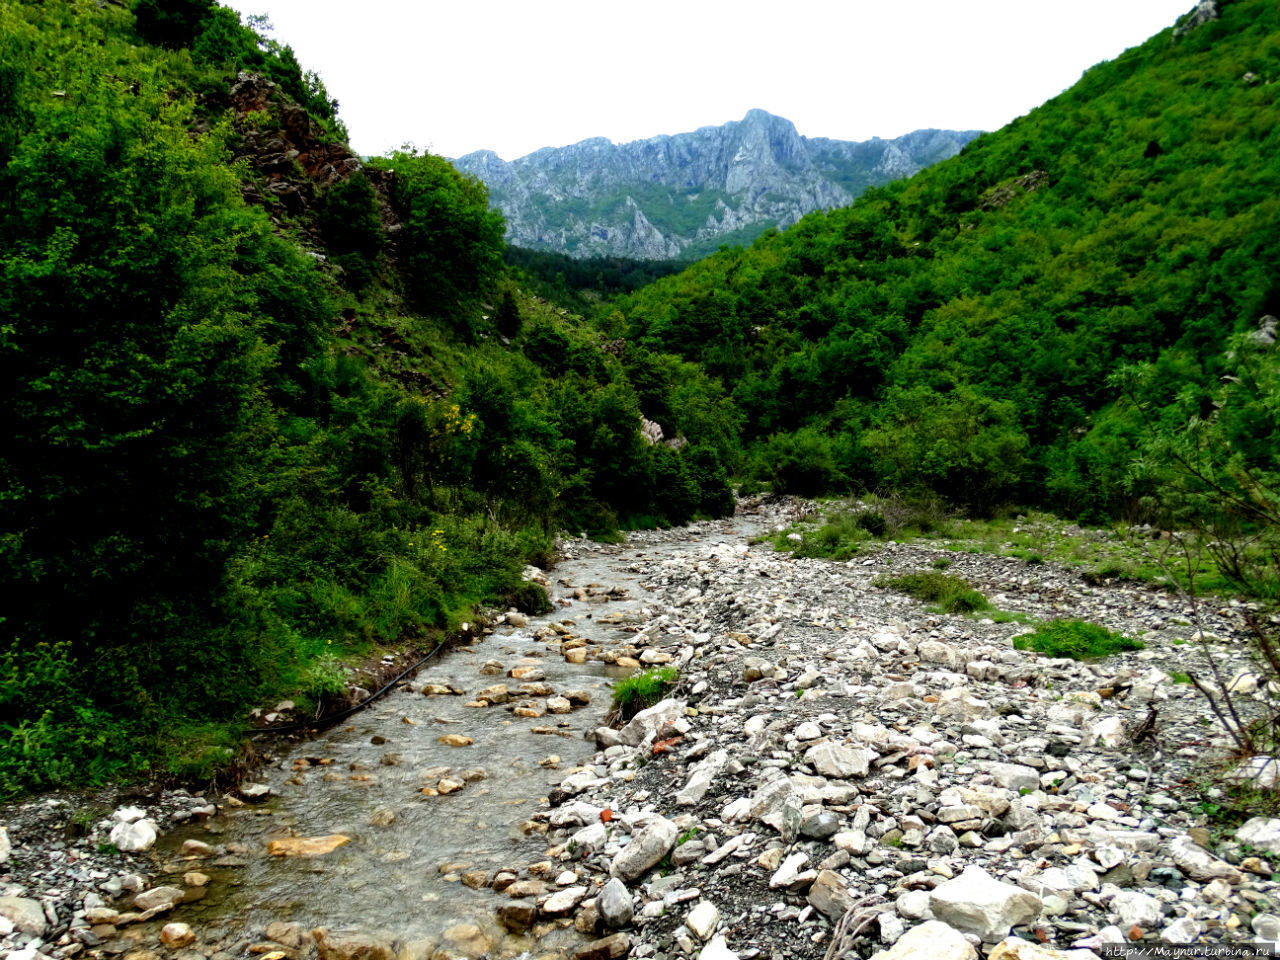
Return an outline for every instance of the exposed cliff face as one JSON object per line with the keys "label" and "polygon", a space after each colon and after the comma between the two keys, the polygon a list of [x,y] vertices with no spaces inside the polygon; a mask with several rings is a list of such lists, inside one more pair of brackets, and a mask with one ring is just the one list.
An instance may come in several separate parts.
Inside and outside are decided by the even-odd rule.
{"label": "exposed cliff face", "polygon": [[856,142],[800,137],[791,121],[753,109],[741,121],[621,145],[598,137],[563,148],[546,148],[508,163],[491,151],[479,151],[453,161],[457,168],[484,181],[508,222],[508,241],[515,245],[577,256],[623,256],[644,259],[667,259],[700,255],[727,241],[744,241],[772,226],[787,227],[810,211],[846,205],[867,188],[905,177],[958,152],[978,131],[919,130],[896,139]]}

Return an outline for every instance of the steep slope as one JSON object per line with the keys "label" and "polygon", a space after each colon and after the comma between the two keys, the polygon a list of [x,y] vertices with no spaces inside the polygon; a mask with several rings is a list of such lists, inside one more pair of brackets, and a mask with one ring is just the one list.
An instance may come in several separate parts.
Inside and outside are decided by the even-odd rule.
{"label": "steep slope", "polygon": [[641,259],[687,259],[709,252],[726,240],[747,241],[769,227],[790,225],[807,213],[846,205],[866,188],[910,176],[926,166],[956,154],[977,132],[918,131],[893,140],[875,139],[860,143],[802,137],[788,120],[754,108],[741,121],[619,145],[600,137],[562,148],[546,148],[508,163],[490,151],[479,151],[453,161],[457,168],[484,181],[508,222],[507,240],[513,245],[580,256],[623,256]]}
{"label": "steep slope", "polygon": [[731,387],[755,445],[759,475],[808,490],[857,485],[921,486],[980,505],[1017,497],[1096,515],[1134,506],[1142,490],[1126,491],[1123,479],[1144,422],[1107,379],[1125,363],[1159,362],[1143,401],[1159,410],[1182,388],[1205,392],[1231,336],[1280,308],[1280,9],[1266,0],[1200,4],[1199,15],[1085,74],[1075,87],[1000,131],[975,139],[961,155],[905,181],[869,192],[849,208],[807,217],[788,231],[765,235],[748,251],[722,253],[621,302],[633,338],[702,361]]}

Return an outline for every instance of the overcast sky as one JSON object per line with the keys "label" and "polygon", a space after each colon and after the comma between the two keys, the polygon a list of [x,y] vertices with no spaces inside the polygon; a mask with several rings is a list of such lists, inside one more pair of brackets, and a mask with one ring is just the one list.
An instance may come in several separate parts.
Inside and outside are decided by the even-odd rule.
{"label": "overcast sky", "polygon": [[489,148],[509,160],[545,146],[560,146],[598,135],[622,142],[741,119],[754,106],[794,121],[801,135],[853,140],[893,137],[924,127],[994,130],[1072,85],[1086,68],[1141,42],[1194,6],[1193,0],[850,0],[837,3],[812,0],[649,0],[625,3],[606,0],[234,0],[229,5],[245,14],[266,13],[274,26],[274,38],[292,45],[304,67],[320,73],[360,154],[379,154],[407,142],[449,157]]}

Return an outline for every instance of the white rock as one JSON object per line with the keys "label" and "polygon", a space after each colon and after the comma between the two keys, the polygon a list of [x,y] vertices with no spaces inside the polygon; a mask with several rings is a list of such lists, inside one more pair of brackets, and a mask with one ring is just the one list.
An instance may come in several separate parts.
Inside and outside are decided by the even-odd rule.
{"label": "white rock", "polygon": [[558,891],[550,896],[542,905],[542,909],[546,914],[555,915],[568,913],[588,894],[588,888],[584,886],[577,886]]}
{"label": "white rock", "polygon": [[134,823],[146,817],[146,813],[144,809],[134,806],[127,806],[119,808],[112,813],[112,818],[118,823]]}
{"label": "white rock", "polygon": [[1277,784],[1280,780],[1280,761],[1268,756],[1257,756],[1246,760],[1229,773],[1227,779],[1237,782],[1247,782],[1260,789],[1268,790],[1276,788]]}
{"label": "white rock", "polygon": [[0,897],[0,917],[6,918],[19,932],[42,938],[47,928],[47,919],[41,904],[33,899],[10,896]]}
{"label": "white rock", "polygon": [[961,933],[944,923],[937,921],[928,921],[906,932],[892,947],[873,956],[871,960],[978,960],[977,952]]}
{"label": "white rock", "polygon": [[703,900],[686,916],[685,923],[694,934],[703,941],[707,941],[715,931],[720,919],[720,912],[716,906],[709,901]]}
{"label": "white rock", "polygon": [[807,721],[798,725],[795,731],[796,739],[800,741],[806,741],[818,739],[822,736],[822,732],[821,728],[818,724],[811,721]]}
{"label": "white rock", "polygon": [[1193,917],[1182,917],[1166,927],[1161,934],[1161,940],[1168,943],[1179,944],[1193,943],[1199,935],[1201,928],[1199,923]]}
{"label": "white rock", "polygon": [[0,864],[6,863],[9,859],[11,855],[11,843],[6,828],[0,825]]}
{"label": "white rock", "polygon": [[808,854],[801,852],[797,852],[786,858],[771,878],[769,885],[771,889],[776,889],[789,886],[796,881],[802,869],[808,862]]}
{"label": "white rock", "polygon": [[847,779],[851,777],[862,777],[867,774],[870,762],[876,756],[874,752],[862,747],[855,747],[825,742],[810,748],[805,755],[805,762],[813,766],[820,775],[838,779]]}
{"label": "white rock", "polygon": [[631,746],[637,746],[657,732],[664,724],[673,722],[683,717],[686,706],[685,702],[672,699],[666,699],[653,706],[637,713],[628,724],[619,731],[619,737],[622,743]]}
{"label": "white rock", "polygon": [[1163,919],[1163,914],[1160,902],[1152,897],[1137,891],[1124,890],[1114,896],[1110,905],[1111,911],[1117,915],[1122,927],[1137,926],[1144,929],[1152,928]]}
{"label": "white rock", "polygon": [[908,920],[930,920],[934,919],[930,906],[930,890],[915,890],[903,893],[896,899],[895,906],[899,915]]}
{"label": "white rock", "polygon": [[1039,897],[1018,887],[996,880],[981,867],[969,865],[959,877],[946,881],[933,890],[929,905],[935,917],[963,931],[973,933],[990,943],[1007,936],[1011,927],[1035,919],[1042,905]]}
{"label": "white rock", "polygon": [[724,750],[717,750],[694,767],[685,786],[676,796],[676,804],[686,806],[695,805],[703,799],[714,781],[728,763],[728,753]]}
{"label": "white rock", "polygon": [[716,936],[700,951],[698,960],[739,960],[738,954],[728,948],[724,936]]}
{"label": "white rock", "polygon": [[596,906],[601,918],[609,927],[616,928],[624,927],[631,922],[634,914],[634,903],[631,894],[622,881],[612,877],[603,887],[597,899]]}
{"label": "white rock", "polygon": [[992,776],[998,786],[1018,792],[1023,790],[1034,791],[1040,787],[1040,773],[1032,767],[1018,764],[992,762],[984,765],[983,769]]}
{"label": "white rock", "polygon": [[156,825],[152,821],[145,819],[135,821],[118,823],[111,831],[109,838],[111,843],[122,852],[142,852],[151,848],[157,840],[158,833]]}
{"label": "white rock", "polygon": [[614,858],[611,868],[612,875],[626,882],[633,881],[661,860],[674,847],[679,831],[673,822],[662,817],[656,817],[631,838],[631,842]]}
{"label": "white rock", "polygon": [[1274,855],[1280,855],[1280,819],[1260,817],[1256,817],[1247,821],[1237,830],[1235,837],[1238,842],[1246,843],[1258,849]]}

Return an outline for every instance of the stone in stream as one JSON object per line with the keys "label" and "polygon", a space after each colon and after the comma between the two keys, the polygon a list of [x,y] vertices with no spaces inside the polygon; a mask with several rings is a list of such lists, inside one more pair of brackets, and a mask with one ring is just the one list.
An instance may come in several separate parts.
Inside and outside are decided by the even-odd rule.
{"label": "stone in stream", "polygon": [[396,953],[390,943],[366,933],[357,931],[332,931],[322,927],[311,931],[317,946],[318,960],[396,960]]}
{"label": "stone in stream", "polygon": [[325,855],[350,842],[351,838],[340,833],[326,836],[310,838],[292,837],[270,841],[268,845],[268,854],[274,857],[309,857]]}
{"label": "stone in stream", "polygon": [[474,740],[467,736],[456,734],[448,734],[437,738],[437,742],[447,746],[456,747],[470,746],[474,744]]}
{"label": "stone in stream", "polygon": [[195,942],[196,936],[188,924],[180,922],[174,922],[165,925],[162,929],[160,935],[161,942],[170,949],[174,950],[189,946]]}
{"label": "stone in stream", "polygon": [[147,818],[136,821],[116,824],[111,830],[109,838],[111,843],[122,852],[128,853],[148,851],[156,842],[158,834],[157,826]]}
{"label": "stone in stream", "polygon": [[497,911],[498,922],[511,933],[522,934],[531,929],[537,918],[537,909],[534,905],[526,903],[514,903],[501,905]]}
{"label": "stone in stream", "polygon": [[675,824],[663,817],[655,817],[637,832],[626,847],[614,857],[611,867],[611,875],[625,882],[631,882],[660,861],[674,846],[679,833]]}
{"label": "stone in stream", "polygon": [[160,886],[137,894],[132,901],[135,908],[143,912],[159,908],[170,908],[183,900],[185,894],[183,890],[172,886]]}
{"label": "stone in stream", "polygon": [[572,954],[572,960],[615,960],[626,955],[631,950],[631,940],[625,933],[617,933],[608,937],[595,941],[580,948]]}

